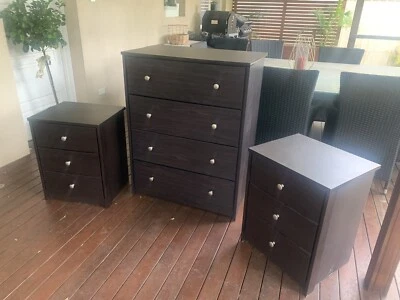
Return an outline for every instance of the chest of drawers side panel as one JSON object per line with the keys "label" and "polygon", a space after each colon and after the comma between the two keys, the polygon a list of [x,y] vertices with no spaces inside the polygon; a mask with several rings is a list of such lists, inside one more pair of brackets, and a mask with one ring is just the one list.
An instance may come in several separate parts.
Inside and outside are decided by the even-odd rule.
{"label": "chest of drawers side panel", "polygon": [[127,166],[126,143],[124,116],[124,111],[120,111],[118,114],[107,120],[98,127],[98,134],[100,159],[102,178],[105,200],[104,206],[109,206],[124,185],[125,186],[128,181],[128,170]]}
{"label": "chest of drawers side panel", "polygon": [[242,113],[242,119],[239,142],[239,150],[237,168],[236,181],[234,211],[235,213],[239,204],[244,200],[247,186],[249,159],[249,152],[248,148],[254,145],[255,141],[255,137],[258,115],[259,104],[261,89],[264,64],[262,59],[248,68],[246,73],[245,90]]}
{"label": "chest of drawers side panel", "polygon": [[359,224],[362,217],[363,211],[375,171],[371,171],[348,182],[334,189],[327,193],[325,206],[322,212],[320,227],[317,234],[317,238],[311,263],[309,275],[305,287],[306,294],[310,293],[314,288],[316,284],[325,278],[331,273],[345,264],[349,259],[354,243]]}

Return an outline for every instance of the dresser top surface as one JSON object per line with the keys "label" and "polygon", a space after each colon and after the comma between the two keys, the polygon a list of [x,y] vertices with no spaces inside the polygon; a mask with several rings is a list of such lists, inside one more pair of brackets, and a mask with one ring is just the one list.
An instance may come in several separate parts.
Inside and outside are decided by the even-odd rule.
{"label": "dresser top surface", "polygon": [[143,56],[161,59],[195,61],[206,61],[206,62],[224,65],[235,65],[248,66],[266,57],[266,53],[241,51],[225,50],[205,48],[177,47],[165,45],[155,45],[142,48],[125,51],[121,52],[123,56]]}
{"label": "dresser top surface", "polygon": [[63,102],[58,105],[50,107],[28,118],[29,121],[44,121],[64,123],[79,125],[86,125],[97,126],[101,124],[111,117],[125,108],[117,106],[87,103]]}
{"label": "dresser top surface", "polygon": [[251,151],[268,158],[317,183],[329,189],[333,189],[351,180],[368,172],[379,169],[380,165],[342,150],[323,143],[300,134],[296,134],[291,136],[258,145],[250,148]]}

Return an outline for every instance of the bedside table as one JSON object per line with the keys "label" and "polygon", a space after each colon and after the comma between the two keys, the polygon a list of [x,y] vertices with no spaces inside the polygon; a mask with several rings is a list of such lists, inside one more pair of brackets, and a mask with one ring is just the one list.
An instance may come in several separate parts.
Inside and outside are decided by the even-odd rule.
{"label": "bedside table", "polygon": [[124,119],[124,108],[115,106],[68,102],[63,102],[28,118],[30,124],[44,192],[46,199],[57,199],[71,201],[78,201],[102,205],[106,207],[110,205],[113,199],[128,182],[128,177]]}
{"label": "bedside table", "polygon": [[247,190],[242,234],[242,238],[248,241],[263,252],[304,289],[305,294],[311,293],[316,284],[347,262],[350,256],[365,204],[375,172],[379,165],[341,150],[322,143],[299,134],[294,135],[250,148],[251,161],[250,170],[250,177]]}

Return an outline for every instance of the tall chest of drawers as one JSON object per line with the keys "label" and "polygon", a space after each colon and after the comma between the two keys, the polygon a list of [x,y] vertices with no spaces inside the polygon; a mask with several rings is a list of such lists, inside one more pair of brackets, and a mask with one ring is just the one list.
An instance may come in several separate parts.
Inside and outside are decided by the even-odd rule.
{"label": "tall chest of drawers", "polygon": [[289,275],[300,284],[306,294],[310,293],[317,283],[346,263],[350,256],[356,234],[375,171],[379,168],[377,164],[298,134],[260,145],[251,148],[250,177],[246,196],[242,238],[249,241],[263,252]]}
{"label": "tall chest of drawers", "polygon": [[77,201],[101,205],[106,207],[110,205],[113,199],[128,182],[128,174],[124,122],[124,107],[91,104],[85,103],[64,102],[58,105],[49,108],[29,118],[34,143],[44,192],[46,199],[55,199],[71,201]]}
{"label": "tall chest of drawers", "polygon": [[235,218],[237,203],[244,198],[248,160],[248,147],[254,144],[262,76],[264,54],[248,52],[177,47],[158,45],[124,52],[123,57],[126,93],[126,101],[128,110],[131,163],[133,171],[133,189],[136,193],[149,195],[201,208]]}

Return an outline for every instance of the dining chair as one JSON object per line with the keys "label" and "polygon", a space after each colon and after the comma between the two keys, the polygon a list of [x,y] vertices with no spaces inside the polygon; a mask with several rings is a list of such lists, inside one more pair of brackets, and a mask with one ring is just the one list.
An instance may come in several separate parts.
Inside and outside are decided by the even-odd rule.
{"label": "dining chair", "polygon": [[308,131],[308,123],[310,116],[310,109],[314,91],[318,77],[320,71],[312,70],[299,70],[278,68],[264,67],[257,127],[256,136],[256,144],[259,144],[294,134],[299,133],[307,135]]}
{"label": "dining chair", "polygon": [[267,57],[270,58],[282,58],[283,48],[284,44],[283,41],[277,40],[267,40],[251,39],[250,44],[251,51],[256,52],[264,52],[268,53]]}
{"label": "dining chair", "polygon": [[364,49],[354,48],[327,47],[319,47],[319,52],[318,61],[321,62],[342,63],[345,64],[360,64],[363,57],[365,51]]}
{"label": "dining chair", "polygon": [[400,138],[400,77],[395,77],[361,74],[342,72],[340,80],[340,91],[337,104],[336,117],[328,118],[327,124],[332,130],[331,144],[337,147],[380,164],[381,168],[376,173],[376,177],[381,179],[385,182],[384,193],[386,193],[396,159],[399,150]]}

